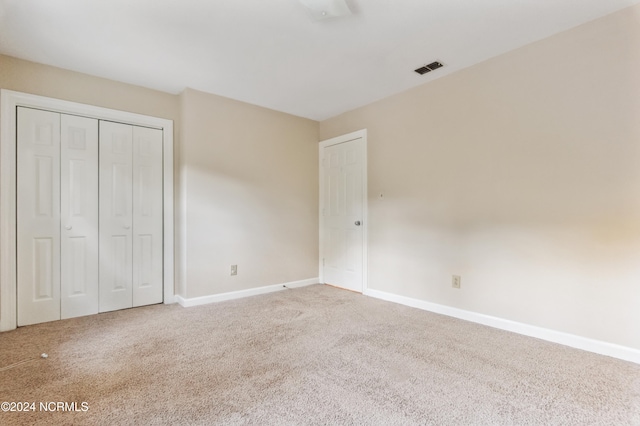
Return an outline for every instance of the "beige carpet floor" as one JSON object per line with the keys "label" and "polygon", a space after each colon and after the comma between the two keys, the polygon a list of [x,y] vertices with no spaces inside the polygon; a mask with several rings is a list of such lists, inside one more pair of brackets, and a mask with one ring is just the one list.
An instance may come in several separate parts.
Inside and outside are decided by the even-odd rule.
{"label": "beige carpet floor", "polygon": [[[634,364],[387,302],[322,285],[308,287],[193,308],[159,305],[31,326],[0,334],[0,401],[36,402],[36,412],[0,412],[0,424],[93,424],[294,425],[317,424],[408,425],[640,425],[640,365]],[[88,412],[40,411],[39,402],[76,402],[78,411],[87,403]],[[37,358],[43,351],[49,355],[48,359]]]}

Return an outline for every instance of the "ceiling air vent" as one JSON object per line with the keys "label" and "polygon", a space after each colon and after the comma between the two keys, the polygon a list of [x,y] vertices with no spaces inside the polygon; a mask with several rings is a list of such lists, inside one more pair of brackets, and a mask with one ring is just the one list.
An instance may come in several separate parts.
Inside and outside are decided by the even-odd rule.
{"label": "ceiling air vent", "polygon": [[443,64],[437,61],[436,61],[426,65],[414,70],[417,73],[422,75],[439,68],[443,67]]}

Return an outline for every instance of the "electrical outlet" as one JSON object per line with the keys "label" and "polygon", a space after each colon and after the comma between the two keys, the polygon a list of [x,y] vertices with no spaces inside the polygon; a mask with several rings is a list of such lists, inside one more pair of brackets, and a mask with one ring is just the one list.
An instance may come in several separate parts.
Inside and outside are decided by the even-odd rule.
{"label": "electrical outlet", "polygon": [[232,276],[237,275],[237,266],[239,265],[231,265],[230,275]]}
{"label": "electrical outlet", "polygon": [[458,275],[453,275],[452,278],[452,287],[455,288],[460,289],[461,285],[461,277]]}

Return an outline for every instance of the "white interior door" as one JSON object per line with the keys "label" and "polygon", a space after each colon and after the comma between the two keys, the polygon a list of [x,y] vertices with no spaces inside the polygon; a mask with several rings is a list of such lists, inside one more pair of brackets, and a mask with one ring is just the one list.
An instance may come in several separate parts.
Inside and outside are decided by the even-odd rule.
{"label": "white interior door", "polygon": [[18,325],[25,325],[163,302],[163,136],[161,130],[122,124],[20,107],[18,115],[17,149],[18,163],[17,198]]}
{"label": "white interior door", "polygon": [[324,177],[323,210],[323,275],[325,283],[359,292],[363,292],[363,246],[364,242],[363,205],[364,198],[363,189],[363,148],[364,142],[362,138],[324,147],[322,163]]}
{"label": "white interior door", "polygon": [[109,311],[163,302],[163,165],[162,130],[101,121],[100,128],[100,312]]}
{"label": "white interior door", "polygon": [[60,319],[60,114],[56,113],[19,107],[17,119],[17,242],[17,274],[18,326],[27,325]]}
{"label": "white interior door", "polygon": [[99,300],[98,233],[98,120],[61,114],[61,166],[60,170],[61,194],[61,220],[59,225],[61,229],[61,303],[60,310],[62,319],[98,313]]}
{"label": "white interior door", "polygon": [[133,126],[133,306],[140,306],[162,302],[163,298],[163,165],[162,130]]}
{"label": "white interior door", "polygon": [[132,307],[132,286],[133,274],[132,241],[133,212],[132,205],[133,171],[133,128],[128,125],[104,121],[100,121],[99,174],[99,215],[99,260],[100,299],[99,306],[100,312],[104,312]]}
{"label": "white interior door", "polygon": [[[0,226],[2,256],[0,256],[0,330],[4,331],[25,325],[71,317],[95,312],[96,290],[100,312],[100,265],[112,279],[109,284],[116,295],[121,290],[131,293],[122,307],[173,301],[173,156],[173,125],[172,121],[3,90],[2,129],[17,138],[0,138],[0,157],[3,177],[0,182],[2,220]],[[112,148],[110,170],[105,171],[104,188],[100,186],[99,137],[100,120],[79,118],[84,115],[137,124],[142,127],[123,126],[130,131],[128,157],[122,164],[117,131],[106,132],[105,144]],[[100,193],[122,194],[116,187],[124,187],[130,193],[112,201],[114,214],[111,221],[117,228],[119,219],[129,219],[131,232],[111,230],[112,251],[102,250],[106,263],[99,257],[101,227],[109,231],[100,221]],[[109,307],[109,297],[105,297],[106,310],[118,309],[114,301]],[[122,215],[117,214],[119,206],[128,203]],[[60,110],[76,116],[50,111],[46,109]],[[124,236],[123,252],[117,249]],[[97,267],[98,289],[94,286]],[[109,256],[121,261],[111,263]],[[133,135],[139,132],[138,143]],[[112,124],[105,122],[105,129]]]}

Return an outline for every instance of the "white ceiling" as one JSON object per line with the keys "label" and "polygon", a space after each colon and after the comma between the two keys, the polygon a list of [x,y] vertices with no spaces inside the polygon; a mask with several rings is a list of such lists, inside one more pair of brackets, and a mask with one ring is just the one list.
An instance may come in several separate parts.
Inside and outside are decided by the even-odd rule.
{"label": "white ceiling", "polygon": [[[354,14],[346,17],[313,22],[298,0],[0,0],[0,53],[29,60],[173,93],[178,93],[189,87],[304,117],[321,120],[438,78],[489,58],[640,2],[636,0],[347,0]],[[445,67],[423,76],[413,73],[414,69],[436,60],[443,62]]]}

